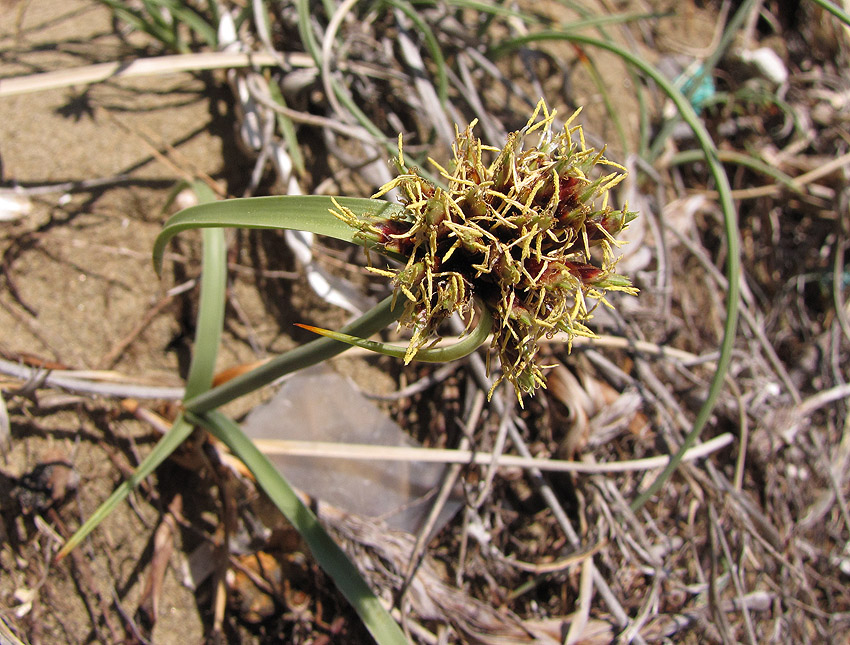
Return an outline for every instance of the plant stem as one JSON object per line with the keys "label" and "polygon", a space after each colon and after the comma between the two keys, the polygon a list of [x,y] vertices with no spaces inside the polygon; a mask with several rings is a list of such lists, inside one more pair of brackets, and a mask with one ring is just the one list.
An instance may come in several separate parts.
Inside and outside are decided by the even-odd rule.
{"label": "plant stem", "polygon": [[[289,351],[253,370],[204,393],[186,400],[184,406],[187,411],[196,414],[202,414],[225,404],[266,385],[284,375],[324,361],[348,349],[351,345],[325,338],[321,338]],[[403,311],[403,302],[394,303],[391,295],[355,321],[342,328],[341,332],[352,336],[367,337],[379,331],[399,317]]]}

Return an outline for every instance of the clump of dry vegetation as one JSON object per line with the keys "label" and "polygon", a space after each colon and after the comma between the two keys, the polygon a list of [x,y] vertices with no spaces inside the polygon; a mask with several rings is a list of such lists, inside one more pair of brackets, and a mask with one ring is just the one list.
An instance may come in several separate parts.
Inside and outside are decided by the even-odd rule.
{"label": "clump of dry vegetation", "polygon": [[[604,256],[588,252],[581,262],[631,276],[640,297],[608,294],[617,309],[597,307],[583,324],[600,337],[592,342],[538,333],[546,386],[519,407],[511,387],[495,389],[481,355],[444,368],[359,355],[334,361],[423,445],[576,463],[569,473],[492,464],[449,467],[443,490],[462,494],[463,509],[435,535],[408,535],[317,502],[318,514],[399,617],[412,642],[658,642],[841,642],[850,621],[848,370],[848,111],[848,29],[821,8],[769,2],[678,7],[674,12],[611,15],[549,6],[486,7],[445,4],[339,5],[331,16],[321,7],[268,5],[263,16],[229,3],[190,3],[154,17],[134,4],[105,6],[81,0],[64,13],[35,0],[0,7],[3,60],[14,77],[59,68],[45,94],[0,78],[3,153],[0,296],[0,429],[4,430],[0,624],[25,642],[167,642],[207,638],[241,642],[360,643],[369,636],[299,540],[224,453],[198,433],[65,563],[51,561],[57,547],[135,466],[174,414],[195,302],[199,246],[189,237],[173,248],[164,284],[155,282],[148,257],[173,180],[202,177],[221,196],[284,193],[370,195],[389,181],[399,132],[404,133],[404,167],[448,166],[454,125],[478,120],[477,137],[495,147],[524,125],[541,96],[563,116],[580,106],[587,143],[629,171],[628,178],[610,187],[609,208],[641,212]],[[341,327],[345,316],[312,290],[304,276],[322,276],[334,294],[357,293],[365,302],[387,293],[386,277],[365,271],[363,254],[322,240],[306,248],[278,234],[250,232],[229,240],[229,303],[221,368],[256,361],[306,340],[291,322]],[[600,40],[620,43],[688,90],[731,184],[740,238],[740,273],[731,275],[729,232],[704,155],[658,85],[605,50],[572,42],[564,27],[579,20]],[[692,454],[645,504],[635,504],[661,470],[643,459],[676,453],[706,409],[727,319],[730,278],[740,282],[740,316],[725,378]],[[95,85],[67,71],[82,65],[184,52],[188,70],[214,67],[227,48],[254,56],[224,70],[140,82],[130,67]],[[520,383],[542,375],[510,358],[504,373]],[[427,332],[462,333],[448,316],[435,315]],[[119,131],[113,149],[84,147],[104,130]],[[357,310],[357,296],[337,300]],[[142,161],[121,148],[144,150]]]}

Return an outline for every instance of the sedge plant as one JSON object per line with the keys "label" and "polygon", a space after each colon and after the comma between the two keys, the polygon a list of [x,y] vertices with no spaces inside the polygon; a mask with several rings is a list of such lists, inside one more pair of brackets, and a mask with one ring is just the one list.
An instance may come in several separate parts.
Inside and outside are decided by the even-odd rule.
{"label": "sedge plant", "polygon": [[[400,205],[369,199],[288,196],[204,203],[169,219],[155,246],[155,262],[159,268],[167,241],[182,231],[202,227],[204,247],[198,328],[182,414],[130,479],[123,483],[60,551],[66,555],[143,479],[168,457],[197,425],[208,428],[248,465],[262,488],[302,534],[318,562],[327,570],[379,642],[404,642],[403,634],[351,563],[275,469],[234,423],[217,408],[288,373],[325,360],[354,343],[408,360],[455,360],[492,338],[493,353],[501,358],[501,379],[511,382],[521,400],[545,381],[545,367],[538,363],[536,349],[540,337],[558,330],[584,336],[594,302],[603,302],[606,290],[632,291],[629,281],[616,273],[612,252],[616,234],[634,214],[607,208],[605,195],[623,173],[596,152],[585,150],[577,129],[553,132],[549,115],[541,105],[541,113],[499,150],[482,145],[468,130],[458,135],[453,166],[436,169],[441,185],[432,184],[406,165],[401,144],[396,164],[400,175],[392,182],[405,199]],[[223,227],[307,230],[355,243],[398,263],[372,267],[393,282],[394,294],[339,332],[315,329],[326,337],[304,345],[218,387],[210,387],[223,318],[225,273]],[[701,149],[678,163],[704,158],[716,184],[724,225],[728,286],[723,341],[710,389],[688,435],[663,472],[631,505],[635,511],[648,501],[672,475],[686,449],[695,442],[714,409],[729,363],[736,332],[739,291],[739,249],[735,208],[721,161],[734,161],[720,154],[685,96],[649,63],[608,40],[575,33],[579,24],[552,31],[537,30],[515,40],[502,40],[486,54],[493,60],[545,39],[564,40],[578,47],[611,52],[672,98],[680,118],[690,126]],[[178,51],[187,49],[171,25],[162,25],[153,13],[137,12],[122,17]],[[456,311],[467,317],[469,333],[456,346],[433,346],[441,321]],[[407,348],[392,348],[366,338],[396,320],[412,331]],[[321,52],[309,33],[309,2],[295,3],[307,49],[320,64]],[[212,30],[181,15],[199,40],[212,44],[216,37]],[[815,1],[848,25],[850,18],[828,1]],[[613,172],[591,178],[589,168],[600,165]],[[157,0],[144,7],[173,8],[181,4]],[[412,17],[419,15],[400,0],[391,4]],[[496,17],[508,9],[476,6]],[[447,84],[441,75],[438,95],[445,102]],[[359,111],[351,109],[367,130],[373,130]],[[439,50],[428,37],[429,48],[437,61]],[[340,102],[348,98],[331,79]],[[562,159],[564,151],[573,155],[571,163]],[[564,207],[577,198],[576,210]]]}
{"label": "sedge plant", "polygon": [[[302,535],[318,563],[330,575],[379,643],[406,643],[404,634],[351,562],[285,480],[236,424],[217,408],[284,375],[325,360],[355,344],[405,360],[446,361],[460,359],[488,341],[501,364],[501,374],[495,382],[508,381],[521,401],[545,384],[545,366],[539,363],[538,346],[542,337],[564,331],[569,337],[594,335],[586,324],[596,306],[610,306],[605,298],[607,291],[637,292],[626,277],[616,273],[616,236],[636,214],[610,205],[608,191],[625,177],[623,168],[587,146],[574,114],[563,127],[555,127],[555,116],[541,100],[525,127],[509,135],[501,149],[485,145],[474,133],[474,123],[456,135],[452,163],[445,168],[433,162],[442,184],[433,183],[405,162],[402,138],[395,163],[399,175],[371,198],[286,196],[213,201],[210,191],[200,183],[195,187],[203,202],[169,218],[154,245],[155,268],[160,272],[166,246],[177,233],[204,228],[201,291],[195,347],[181,413],[172,427],[138,468],[60,550],[62,558],[94,529],[125,496],[199,426],[207,429],[247,465],[261,488]],[[279,356],[215,388],[211,383],[224,317],[226,260],[222,228],[301,229],[363,246],[370,254],[370,270],[392,282],[393,294],[339,332],[307,327],[324,336]],[[411,331],[409,345],[400,348],[367,339],[394,321]],[[467,320],[466,334],[449,346],[439,344],[440,324],[455,313]],[[379,199],[394,188],[402,196],[398,204]]]}

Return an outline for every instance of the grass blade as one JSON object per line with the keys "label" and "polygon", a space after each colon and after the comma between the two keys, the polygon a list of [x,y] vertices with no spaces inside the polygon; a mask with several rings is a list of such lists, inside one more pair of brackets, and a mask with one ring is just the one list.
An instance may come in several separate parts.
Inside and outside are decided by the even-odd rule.
{"label": "grass blade", "polygon": [[[730,150],[722,150],[717,152],[720,161],[739,165],[768,176],[792,191],[798,193],[803,192],[803,188],[790,176],[780,170],[776,167],[750,155]],[[674,154],[669,161],[670,165],[680,165],[702,161],[705,157],[702,150],[686,150]]]}
{"label": "grass blade", "polygon": [[142,461],[130,477],[120,484],[115,490],[77,530],[63,546],[57,554],[56,561],[60,561],[86,538],[135,488],[174,452],[190,435],[194,428],[180,415],[170,429]]}
{"label": "grass blade", "polygon": [[316,561],[334,581],[343,595],[351,604],[371,634],[380,645],[407,644],[407,639],[396,622],[382,605],[346,554],[324,529],[313,512],[305,506],[287,481],[236,424],[220,412],[215,411],[193,419],[203,425],[232,451],[250,470],[259,485],[304,539]]}
{"label": "grass blade", "polygon": [[[225,404],[268,384],[282,376],[326,360],[348,349],[349,345],[332,339],[322,338],[293,349],[258,367],[200,395],[185,401],[185,409],[196,414],[201,414]],[[373,335],[400,317],[404,308],[401,302],[394,305],[392,295],[355,321],[342,328],[342,332],[355,336],[366,337]]]}
{"label": "grass blade", "polygon": [[[286,145],[286,150],[292,161],[293,166],[298,176],[303,177],[306,172],[304,160],[298,140],[295,126],[290,118],[276,111],[275,116],[279,129]],[[273,80],[267,84],[270,96],[273,101],[285,108],[287,105],[284,97],[277,82]]]}
{"label": "grass blade", "polygon": [[[331,196],[298,196],[288,195],[228,200],[199,205],[181,211],[168,220],[156,240],[153,252],[153,260],[156,271],[160,271],[166,244],[173,237],[183,231],[199,228],[232,227],[259,229],[301,230],[359,244],[364,242],[357,237],[357,231],[329,212],[334,206]],[[357,215],[370,215],[383,218],[401,214],[404,210],[401,206],[387,202],[365,198],[335,198],[338,204],[353,211]]]}
{"label": "grass blade", "polygon": [[839,19],[846,26],[850,27],[850,14],[848,14],[838,6],[827,0],[813,0],[813,2]]}
{"label": "grass blade", "polygon": [[[663,485],[678,467],[685,452],[694,445],[709,419],[718,399],[731,359],[737,328],[740,294],[740,244],[736,210],[732,197],[728,178],[718,157],[716,146],[687,98],[654,67],[636,55],[613,43],[586,36],[562,31],[560,36],[563,40],[599,48],[613,53],[648,76],[671,98],[683,120],[690,126],[704,154],[704,158],[716,183],[723,216],[728,255],[726,273],[729,287],[726,296],[726,317],[719,356],[706,398],[680,448],[664,469],[646,490],[637,497],[632,504],[632,511],[640,509]],[[501,46],[498,51],[503,52],[531,39],[515,39]]]}
{"label": "grass blade", "polygon": [[[470,354],[484,343],[492,330],[493,322],[492,316],[485,307],[481,307],[481,319],[477,327],[469,334],[453,345],[424,348],[417,351],[410,360],[425,362],[448,362],[460,359]],[[319,335],[370,351],[397,358],[407,359],[408,348],[370,340],[352,335],[303,324],[296,323],[296,325]]]}
{"label": "grass blade", "polygon": [[[203,230],[203,254],[199,306],[197,326],[192,358],[186,385],[186,398],[202,393],[211,387],[224,319],[226,291],[226,251],[223,229],[216,229]],[[209,191],[208,197],[212,195],[210,188],[198,181],[195,191]]]}
{"label": "grass blade", "polygon": [[[209,389],[212,381],[221,332],[223,326],[226,268],[223,230],[211,229],[204,232],[204,243],[200,301],[194,352],[187,381],[186,394],[191,396]],[[57,555],[57,560],[61,560],[94,530],[137,485],[147,477],[189,437],[194,427],[180,415],[175,421],[171,428],[139,465],[130,477],[126,480],[109,496],[64,545]],[[203,182],[195,182],[192,186],[201,202],[215,198],[211,191]]]}
{"label": "grass blade", "polygon": [[157,22],[142,15],[140,11],[131,9],[126,6],[117,0],[99,0],[100,3],[109,7],[114,13],[116,18],[125,22],[134,30],[145,33],[169,47],[182,53],[186,53],[186,49],[179,46],[170,30]]}
{"label": "grass blade", "polygon": [[448,83],[446,70],[447,64],[439,43],[430,27],[410,3],[399,0],[389,0],[390,5],[396,8],[406,15],[415,25],[425,44],[433,61],[437,76],[437,90],[440,102],[444,107],[448,100]]}

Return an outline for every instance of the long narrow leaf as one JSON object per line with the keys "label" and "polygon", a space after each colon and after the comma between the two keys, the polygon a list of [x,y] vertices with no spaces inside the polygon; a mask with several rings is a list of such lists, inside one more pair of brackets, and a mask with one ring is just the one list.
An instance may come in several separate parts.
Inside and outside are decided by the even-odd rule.
{"label": "long narrow leaf", "polygon": [[190,435],[193,430],[193,426],[186,422],[181,415],[175,421],[171,428],[137,467],[133,474],[116,488],[114,492],[110,495],[69,539],[57,553],[56,560],[61,560],[77,546],[102,522],[109,516],[112,512],[142,481],[156,470]]}
{"label": "long narrow leaf", "polygon": [[499,41],[498,45],[487,54],[491,57],[499,57],[523,45],[536,43],[549,40],[560,41],[565,40],[565,36],[586,28],[596,28],[608,25],[614,25],[662,17],[667,14],[663,12],[631,12],[619,14],[596,16],[582,20],[577,20],[563,25],[561,29],[552,30],[548,29],[535,31],[516,37]]}
{"label": "long narrow leaf", "polygon": [[166,27],[150,19],[146,19],[138,10],[133,10],[128,8],[122,3],[117,0],[98,0],[103,4],[112,9],[116,17],[125,22],[133,29],[147,34],[168,46],[181,51],[181,53],[185,53],[185,50],[180,50],[171,33]]}
{"label": "long narrow leaf", "polygon": [[[185,409],[196,414],[200,414],[223,405],[268,384],[286,374],[291,373],[326,360],[348,349],[351,345],[327,338],[322,338],[298,347],[283,354],[257,368],[200,395],[185,401],[184,405]],[[341,329],[341,332],[354,336],[367,337],[376,333],[400,317],[404,308],[401,302],[395,304],[392,297],[388,297],[358,319]]]}
{"label": "long narrow leaf", "polygon": [[[153,260],[156,271],[160,271],[165,248],[169,240],[180,232],[197,228],[234,227],[258,229],[302,230],[350,242],[364,244],[356,235],[357,231],[331,214],[329,210],[334,207],[332,198],[324,196],[295,196],[289,195],[228,200],[195,206],[181,211],[168,220],[154,243]],[[335,198],[338,203],[358,215],[370,215],[378,217],[388,217],[401,214],[403,210],[400,205],[364,198]]]}
{"label": "long narrow leaf", "polygon": [[447,64],[439,43],[436,37],[428,24],[409,2],[401,0],[389,0],[391,5],[404,13],[415,25],[419,33],[422,37],[432,59],[437,76],[437,92],[441,103],[444,107],[448,99],[448,83],[446,70]]}
{"label": "long narrow leaf", "polygon": [[[727,251],[727,277],[729,286],[726,301],[727,311],[719,358],[706,398],[681,446],[665,468],[645,491],[632,502],[632,510],[640,509],[663,485],[678,467],[685,452],[694,445],[710,417],[724,384],[724,379],[730,363],[737,329],[740,287],[740,248],[736,209],[732,197],[728,178],[718,158],[716,146],[686,97],[654,67],[639,57],[613,43],[574,33],[560,32],[560,39],[603,49],[612,52],[650,77],[672,100],[684,121],[690,126],[704,154],[704,158],[715,181],[723,214]],[[530,41],[533,37],[524,38],[504,43],[497,51],[502,52]]]}
{"label": "long narrow leaf", "polygon": [[621,144],[622,150],[627,152],[629,149],[629,143],[626,136],[619,110],[615,108],[615,103],[612,99],[606,83],[599,71],[596,64],[585,52],[581,51],[578,59],[583,63],[601,98],[605,106],[607,112],[616,129]]}
{"label": "long narrow leaf", "polygon": [[[275,116],[282,136],[286,144],[286,150],[290,157],[294,168],[300,177],[306,172],[304,160],[298,141],[295,125],[290,118],[280,112],[276,112]],[[273,81],[268,83],[267,85],[271,99],[283,107],[287,107],[285,99],[277,82]]]}
{"label": "long narrow leaf", "polygon": [[[720,40],[706,59],[702,62],[699,72],[691,77],[683,93],[689,101],[700,85],[703,79],[709,77],[717,64],[737,37],[744,23],[752,14],[752,10],[757,0],[744,0],[737,8],[735,12],[725,26]],[[654,161],[661,155],[666,146],[666,142],[674,130],[678,122],[676,119],[667,119],[656,135],[649,150],[648,161]]]}
{"label": "long narrow leaf", "polygon": [[[718,157],[723,163],[735,163],[771,177],[777,182],[782,184],[790,190],[798,193],[803,191],[802,187],[795,182],[793,178],[772,165],[766,163],[750,155],[730,150],[719,150]],[[704,153],[700,150],[687,150],[674,154],[669,161],[669,165],[678,165],[692,163],[704,160]]]}
{"label": "long narrow leaf", "polygon": [[224,319],[226,290],[226,252],[224,240],[224,231],[220,229],[206,229],[203,233],[203,265],[196,334],[191,364],[186,386],[186,399],[206,391],[211,387]]}
{"label": "long narrow leaf", "polygon": [[313,30],[312,23],[312,17],[309,0],[295,0],[295,6],[298,18],[297,23],[300,39],[303,46],[313,59],[317,67],[321,69],[321,47]]}
{"label": "long narrow leaf", "polygon": [[197,423],[202,424],[247,465],[257,482],[277,507],[292,524],[303,538],[317,562],[333,580],[343,595],[351,604],[379,645],[406,644],[407,640],[397,623],[384,608],[349,558],[322,526],[312,511],[304,505],[287,481],[236,424],[220,412],[215,411],[194,419]]}
{"label": "long narrow leaf", "polygon": [[838,18],[846,26],[850,27],[850,14],[847,13],[835,4],[826,0],[811,0],[815,3]]}
{"label": "long narrow leaf", "polygon": [[[492,316],[486,307],[481,307],[481,319],[477,327],[470,333],[452,345],[423,348],[414,353],[409,360],[443,363],[458,360],[470,354],[484,343],[492,330],[493,322]],[[308,325],[295,323],[298,326],[328,338],[384,355],[397,358],[408,359],[408,347],[378,342],[339,332]]]}
{"label": "long narrow leaf", "polygon": [[[223,322],[226,267],[223,230],[218,229],[204,230],[204,242],[200,302],[194,352],[186,387],[187,397],[208,390],[212,381]],[[181,415],[175,421],[171,428],[139,465],[131,476],[120,485],[98,508],[64,545],[57,555],[57,559],[62,559],[94,530],[137,485],[147,477],[189,437],[193,428]],[[200,181],[192,186],[201,202],[216,198],[207,186]]]}
{"label": "long narrow leaf", "polygon": [[155,0],[163,7],[169,10],[177,24],[183,24],[188,26],[211,48],[217,48],[218,42],[218,37],[216,29],[209,23],[207,22],[206,18],[190,7],[187,3],[175,0]]}

